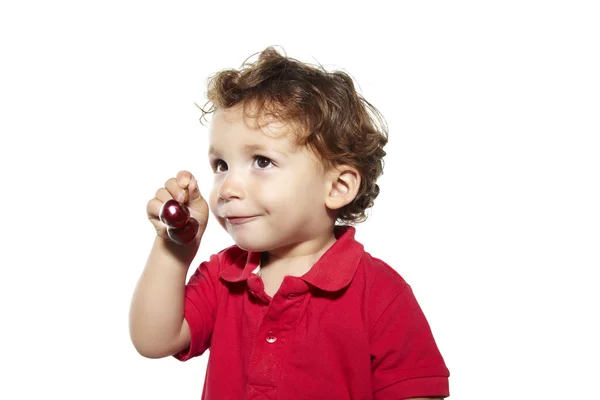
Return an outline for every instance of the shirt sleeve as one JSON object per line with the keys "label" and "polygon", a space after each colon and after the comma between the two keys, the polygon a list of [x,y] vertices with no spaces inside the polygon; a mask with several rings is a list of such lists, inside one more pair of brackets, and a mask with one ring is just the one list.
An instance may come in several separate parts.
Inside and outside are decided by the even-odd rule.
{"label": "shirt sleeve", "polygon": [[203,262],[190,278],[185,288],[184,317],[189,326],[191,339],[188,347],[173,355],[177,359],[181,361],[186,361],[190,359],[203,354],[210,346],[215,320],[217,305],[219,273],[220,269],[220,263],[217,255],[212,255],[208,262]]}
{"label": "shirt sleeve", "polygon": [[372,346],[371,351],[373,395],[375,400],[393,400],[420,397],[449,397],[449,371],[446,366],[434,339],[429,325],[412,291],[411,287],[407,284],[400,294],[388,305],[375,324],[371,334]]}

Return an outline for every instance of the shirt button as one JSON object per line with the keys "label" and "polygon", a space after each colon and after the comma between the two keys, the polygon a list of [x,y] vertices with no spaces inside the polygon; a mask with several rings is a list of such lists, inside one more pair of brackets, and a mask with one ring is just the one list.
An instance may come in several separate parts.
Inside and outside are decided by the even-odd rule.
{"label": "shirt button", "polygon": [[298,296],[298,294],[294,293],[288,294],[288,299],[292,299]]}
{"label": "shirt button", "polygon": [[274,343],[277,339],[277,337],[272,334],[274,333],[270,332],[269,332],[266,337],[266,341],[269,343]]}

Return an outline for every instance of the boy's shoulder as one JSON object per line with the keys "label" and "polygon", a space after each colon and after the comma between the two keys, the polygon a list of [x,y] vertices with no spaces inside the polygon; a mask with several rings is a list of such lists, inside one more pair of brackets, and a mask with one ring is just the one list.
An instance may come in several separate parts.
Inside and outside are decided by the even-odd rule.
{"label": "boy's shoulder", "polygon": [[406,288],[408,284],[398,271],[384,261],[371,255],[370,253],[365,251],[361,260],[361,268],[367,281],[374,287],[384,290],[388,290],[398,294]]}

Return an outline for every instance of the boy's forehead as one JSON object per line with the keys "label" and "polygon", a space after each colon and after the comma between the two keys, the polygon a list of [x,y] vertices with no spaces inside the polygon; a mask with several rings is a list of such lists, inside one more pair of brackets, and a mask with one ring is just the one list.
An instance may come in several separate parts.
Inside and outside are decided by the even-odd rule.
{"label": "boy's forehead", "polygon": [[263,112],[257,115],[257,110],[252,107],[246,109],[241,105],[237,105],[229,108],[217,108],[214,113],[211,125],[221,126],[228,125],[234,125],[241,126],[245,129],[253,130],[272,131],[275,133],[284,133],[296,128],[295,124],[283,120],[272,113]]}
{"label": "boy's forehead", "polygon": [[[298,131],[295,124],[287,122],[272,116],[264,115],[257,118],[246,114],[240,106],[224,109],[220,108],[215,111],[209,127],[209,140],[212,148],[219,145],[221,141],[229,141],[234,135],[236,140],[247,147],[258,147],[273,146],[282,147],[289,151],[295,151],[298,146],[296,143]],[[229,146],[232,143],[225,143]]]}

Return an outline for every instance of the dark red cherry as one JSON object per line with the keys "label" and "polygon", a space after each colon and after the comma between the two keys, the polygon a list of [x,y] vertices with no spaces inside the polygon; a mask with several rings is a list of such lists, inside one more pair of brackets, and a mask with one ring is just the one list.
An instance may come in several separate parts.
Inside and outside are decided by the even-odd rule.
{"label": "dark red cherry", "polygon": [[184,226],[188,221],[190,217],[190,213],[188,207],[184,205],[173,199],[171,199],[165,202],[161,208],[159,215],[160,220],[169,228],[180,228]]}
{"label": "dark red cherry", "polygon": [[193,241],[197,234],[199,229],[199,225],[198,221],[194,217],[190,217],[187,223],[183,227],[177,228],[167,228],[167,232],[170,239],[174,242],[181,245],[189,244]]}

